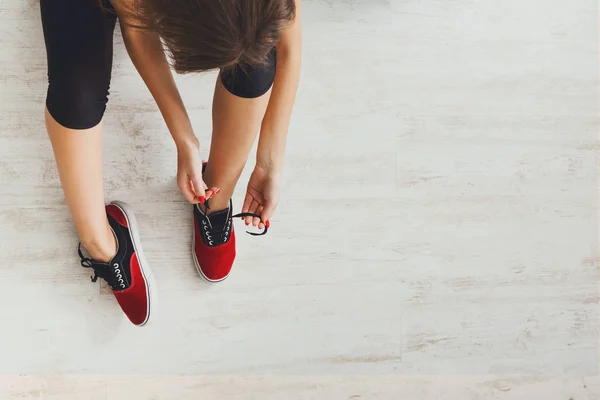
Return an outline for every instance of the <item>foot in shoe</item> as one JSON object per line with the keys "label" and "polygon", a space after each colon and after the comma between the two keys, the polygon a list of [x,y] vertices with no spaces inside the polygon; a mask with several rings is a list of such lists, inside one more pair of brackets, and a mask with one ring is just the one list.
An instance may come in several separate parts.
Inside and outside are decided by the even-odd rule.
{"label": "foot in shoe", "polygon": [[[249,213],[240,213],[232,216],[232,202],[230,198],[228,208],[216,212],[211,210],[208,199],[203,205],[195,204],[193,209],[194,223],[192,243],[192,254],[198,273],[210,282],[218,282],[228,278],[236,255],[235,235],[233,223],[233,218],[249,216],[260,218],[258,215]],[[246,232],[254,236],[267,234],[268,226],[260,233]],[[203,173],[206,168],[206,161],[203,165]]]}
{"label": "foot in shoe", "polygon": [[[203,211],[197,203],[194,207],[194,231],[192,243],[193,245],[192,253],[196,268],[199,274],[209,281],[214,282],[222,281],[229,276],[236,255],[235,236],[233,218],[248,216],[261,218],[257,215],[249,213],[240,213],[232,216],[232,201],[230,199],[228,208],[208,215]],[[246,232],[249,234],[255,236],[263,235],[267,233],[268,228],[266,228],[260,233]]]}
{"label": "foot in shoe", "polygon": [[81,260],[81,266],[95,270],[91,281],[96,282],[98,278],[104,279],[111,288],[122,310],[133,324],[139,326],[146,324],[149,319],[151,307],[149,276],[150,271],[145,259],[139,238],[135,216],[127,204],[119,202],[114,202],[106,206],[106,210],[108,221],[117,241],[117,253],[108,263],[99,262],[85,257],[81,251],[81,244],[78,250]]}

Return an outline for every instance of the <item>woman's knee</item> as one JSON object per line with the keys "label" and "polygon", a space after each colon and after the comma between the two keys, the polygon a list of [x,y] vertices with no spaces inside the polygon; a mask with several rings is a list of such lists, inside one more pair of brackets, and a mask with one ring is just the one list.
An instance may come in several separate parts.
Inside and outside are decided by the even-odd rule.
{"label": "woman's knee", "polygon": [[265,94],[272,86],[275,78],[276,68],[276,51],[274,47],[269,54],[267,64],[262,66],[238,66],[231,70],[221,72],[220,76],[224,87],[231,93],[239,97],[246,98],[256,98]]}
{"label": "woman's knee", "polygon": [[98,80],[91,80],[84,77],[79,77],[75,74],[66,74],[57,78],[53,76],[49,79],[49,83],[46,101],[46,106],[51,116],[61,125],[67,128],[80,130],[91,128],[99,124],[103,117],[108,100],[108,89],[109,83]]}

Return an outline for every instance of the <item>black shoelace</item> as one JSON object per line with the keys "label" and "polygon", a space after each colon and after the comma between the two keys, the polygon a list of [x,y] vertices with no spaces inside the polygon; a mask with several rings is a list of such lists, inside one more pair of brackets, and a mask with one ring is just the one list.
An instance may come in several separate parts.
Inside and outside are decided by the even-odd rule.
{"label": "black shoelace", "polygon": [[96,282],[98,278],[103,278],[113,290],[121,290],[126,288],[123,277],[123,271],[118,263],[114,263],[112,265],[105,263],[100,263],[90,258],[84,256],[81,250],[81,244],[79,244],[78,253],[81,259],[81,266],[85,268],[91,268],[94,270],[94,274],[91,278],[91,282]]}
{"label": "black shoelace", "polygon": [[[243,212],[230,216],[224,224],[217,226],[213,226],[208,216],[205,215],[205,217],[202,222],[206,237],[209,241],[209,245],[220,244],[224,243],[228,240],[231,229],[232,220],[235,218],[239,218],[248,217],[257,218],[262,221],[261,217],[256,214],[247,212]],[[247,234],[254,236],[261,236],[267,233],[268,229],[265,224],[262,232],[258,233],[246,231]],[[210,208],[207,200],[205,204],[207,210]],[[232,205],[230,201],[230,210]]]}
{"label": "black shoelace", "polygon": [[[239,213],[234,215],[230,218],[236,218],[249,217],[258,218],[262,221],[261,217],[259,215],[252,213]],[[268,229],[265,224],[263,231],[259,233],[258,233],[247,231],[245,232],[253,236],[261,236],[266,234],[268,230]]]}

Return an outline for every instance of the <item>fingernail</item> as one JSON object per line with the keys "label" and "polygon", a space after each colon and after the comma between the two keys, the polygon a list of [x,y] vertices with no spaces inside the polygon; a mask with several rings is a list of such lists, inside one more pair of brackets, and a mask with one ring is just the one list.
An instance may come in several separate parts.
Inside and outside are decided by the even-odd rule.
{"label": "fingernail", "polygon": [[214,193],[213,195],[215,195],[219,193],[220,193],[220,188],[217,188]]}
{"label": "fingernail", "polygon": [[205,203],[205,198],[204,196],[200,196],[199,199],[200,203]]}
{"label": "fingernail", "polygon": [[270,228],[270,222],[268,219],[265,223],[265,226],[268,228]]}

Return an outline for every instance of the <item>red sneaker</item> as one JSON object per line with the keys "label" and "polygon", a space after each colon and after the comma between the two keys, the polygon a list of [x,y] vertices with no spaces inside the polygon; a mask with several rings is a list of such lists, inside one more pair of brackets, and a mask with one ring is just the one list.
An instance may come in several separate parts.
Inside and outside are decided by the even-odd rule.
{"label": "red sneaker", "polygon": [[[232,216],[232,201],[230,199],[228,208],[214,213],[208,216],[201,210],[198,204],[194,205],[194,230],[192,242],[193,247],[192,252],[196,268],[199,274],[205,278],[208,282],[218,282],[227,278],[231,271],[236,254],[235,239],[235,235],[233,223],[233,218],[248,216],[256,217],[260,218],[260,216],[250,213],[240,213]],[[267,233],[267,227],[260,233],[246,232],[254,236],[260,236]],[[208,201],[204,204],[208,207]]]}
{"label": "red sneaker", "polygon": [[117,242],[117,253],[109,263],[103,263],[84,257],[81,251],[81,244],[78,250],[81,260],[81,266],[94,269],[93,283],[99,278],[104,279],[111,288],[121,308],[133,324],[139,326],[146,324],[149,319],[153,303],[151,299],[150,270],[144,256],[140,241],[136,220],[130,206],[124,203],[115,201],[106,206],[107,217]]}

